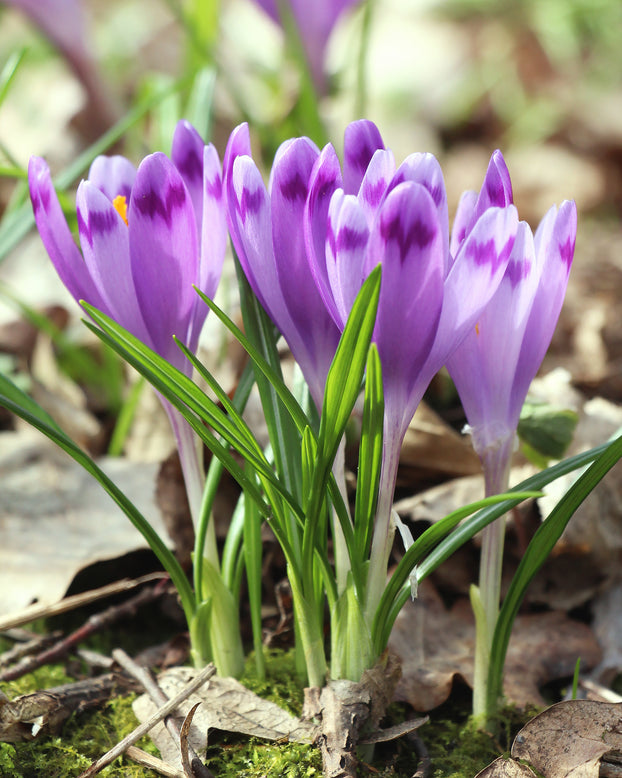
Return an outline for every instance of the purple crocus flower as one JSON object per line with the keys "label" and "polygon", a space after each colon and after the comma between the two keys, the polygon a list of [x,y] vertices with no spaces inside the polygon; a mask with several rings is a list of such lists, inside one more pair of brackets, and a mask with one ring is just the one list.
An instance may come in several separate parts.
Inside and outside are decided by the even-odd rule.
{"label": "purple crocus flower", "polygon": [[290,11],[298,30],[316,89],[321,95],[326,93],[326,80],[324,68],[325,50],[332,31],[341,15],[350,7],[357,4],[360,0],[306,0],[289,0],[289,9],[286,8],[288,4],[279,0],[255,0],[274,21],[286,27],[288,21],[282,19],[282,6]]}
{"label": "purple crocus flower", "polygon": [[317,147],[306,137],[287,141],[278,149],[273,165],[268,189],[251,155],[249,132],[246,124],[241,124],[231,135],[224,157],[223,172],[229,228],[233,244],[251,288],[287,342],[306,380],[315,404],[321,408],[328,369],[334,356],[340,333],[315,285],[307,259],[303,227],[303,217],[311,173],[319,155]]}
{"label": "purple crocus flower", "polygon": [[392,153],[384,147],[378,129],[369,121],[358,121],[346,129],[343,175],[335,151],[329,144],[321,153],[312,173],[305,222],[308,251],[314,276],[326,305],[339,327],[343,327],[355,296],[365,278],[378,263],[382,263],[382,282],[374,337],[382,366],[385,404],[384,448],[378,512],[371,553],[368,607],[372,614],[382,589],[391,544],[390,515],[401,445],[408,425],[430,381],[476,321],[502,278],[517,233],[517,211],[503,196],[503,187],[492,188],[488,202],[481,201],[468,234],[454,252],[449,252],[448,211],[444,183],[439,164],[431,154],[412,154],[396,169]]}
{"label": "purple crocus flower", "polygon": [[[447,360],[447,366],[458,391],[470,426],[474,447],[482,462],[487,496],[506,491],[519,417],[529,386],[539,367],[550,342],[562,306],[574,252],[577,222],[576,205],[571,201],[564,201],[559,210],[553,205],[534,234],[525,222],[519,222],[517,235],[504,276],[495,293],[458,347]],[[488,663],[499,607],[504,538],[504,519],[499,519],[483,531],[480,564],[479,586],[471,595],[478,598],[474,683],[474,714],[489,716],[494,711],[488,710]],[[480,193],[468,192],[461,199],[452,236],[452,250],[457,250],[467,240],[478,212],[499,183],[508,201],[512,198],[510,178],[501,153],[495,152]]]}
{"label": "purple crocus flower", "polygon": [[[220,162],[214,146],[206,146],[188,122],[180,122],[175,130],[171,160],[161,152],[144,158],[137,169],[124,157],[98,157],[93,161],[88,179],[80,183],[77,194],[77,217],[82,254],[76,245],[64,217],[45,160],[33,156],[29,165],[29,185],[36,223],[46,249],[63,283],[77,301],[83,300],[103,311],[175,366],[189,375],[193,367],[173,341],[174,334],[194,352],[208,310],[193,289],[193,283],[210,296],[214,296],[222,268],[227,236],[223,203]],[[201,503],[202,480],[189,428],[168,403],[164,403],[178,440],[193,516]]]}
{"label": "purple crocus flower", "polygon": [[87,115],[93,135],[99,135],[115,122],[118,116],[118,111],[107,86],[102,77],[92,53],[92,47],[88,40],[87,27],[83,11],[83,4],[77,0],[0,0],[6,4],[17,8],[27,15],[63,56],[85,88],[89,101]]}
{"label": "purple crocus flower", "polygon": [[[504,466],[508,466],[520,414],[529,386],[539,367],[552,337],[563,302],[574,251],[577,221],[576,207],[573,201],[564,201],[558,210],[554,205],[543,219],[534,236],[526,222],[520,222],[516,240],[503,278],[496,292],[459,346],[447,361],[447,367],[456,385],[469,423],[475,449],[484,461],[502,456]],[[452,240],[452,249],[459,247],[469,233],[478,204],[483,198],[490,179],[489,173],[479,196],[472,192],[464,194],[458,210]],[[504,477],[494,477],[487,492],[502,491],[507,483]],[[512,193],[506,166],[500,152],[496,152],[498,168],[507,176],[509,199]]]}

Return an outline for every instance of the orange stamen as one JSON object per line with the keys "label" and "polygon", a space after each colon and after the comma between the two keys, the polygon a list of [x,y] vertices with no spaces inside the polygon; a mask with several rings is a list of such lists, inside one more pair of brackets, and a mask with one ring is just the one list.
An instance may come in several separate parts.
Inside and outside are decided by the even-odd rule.
{"label": "orange stamen", "polygon": [[480,332],[479,327],[479,323],[476,323],[475,327],[476,335],[479,336]]}
{"label": "orange stamen", "polygon": [[114,207],[121,217],[127,226],[128,225],[127,212],[127,204],[126,197],[122,195],[118,195],[113,199],[112,203]]}

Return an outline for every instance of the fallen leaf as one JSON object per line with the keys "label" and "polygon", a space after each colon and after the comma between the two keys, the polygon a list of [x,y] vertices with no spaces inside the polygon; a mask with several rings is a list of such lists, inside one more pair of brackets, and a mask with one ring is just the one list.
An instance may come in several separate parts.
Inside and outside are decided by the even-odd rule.
{"label": "fallen leaf", "polygon": [[[126,516],[90,475],[58,448],[31,428],[16,432],[0,433],[0,525],[3,529],[0,547],[0,615],[19,611],[32,603],[51,604],[61,600],[76,574],[93,563],[118,558],[148,545]],[[108,458],[98,461],[101,467],[139,509],[161,536],[166,539],[166,532],[153,498],[157,464],[131,463],[123,459]]]}
{"label": "fallen leaf", "polygon": [[478,773],[474,778],[535,778],[535,774],[529,767],[514,760],[500,757],[483,770]]}
{"label": "fallen leaf", "polygon": [[[419,586],[419,596],[415,602],[407,602],[396,620],[388,646],[402,661],[402,678],[397,687],[397,699],[409,702],[417,711],[428,711],[448,700],[455,677],[460,677],[472,688],[473,678],[474,627],[469,600],[460,597],[449,611],[430,582],[426,580]],[[594,666],[600,660],[600,650],[589,627],[570,619],[563,612],[547,612],[517,616],[505,661],[504,692],[508,700],[520,706],[531,703],[544,704],[538,688],[551,680],[571,676],[578,656],[585,668]]]}
{"label": "fallen leaf", "polygon": [[[181,704],[177,710],[179,717],[185,717],[194,705],[201,703],[194,716],[188,734],[188,741],[197,753],[203,753],[207,745],[209,729],[214,729],[245,734],[272,740],[285,740],[313,743],[315,727],[309,722],[296,718],[274,703],[261,698],[234,679],[213,676],[207,684]],[[168,698],[172,698],[193,679],[197,671],[187,667],[176,667],[163,672],[158,677],[158,683]],[[164,760],[181,768],[181,760],[178,746],[173,740],[163,724],[158,724],[151,732],[152,739],[160,751]],[[133,708],[138,720],[144,722],[156,710],[156,706],[146,694],[134,700]]]}
{"label": "fallen leaf", "polygon": [[602,758],[611,753],[617,763],[617,758],[622,750],[622,703],[608,703],[585,700],[573,700],[559,703],[547,709],[527,723],[516,736],[511,751],[512,760],[502,763],[498,759],[475,778],[511,778],[524,775],[534,775],[534,772],[520,772],[525,766],[514,760],[525,762],[538,774],[546,778],[597,778],[601,774]]}

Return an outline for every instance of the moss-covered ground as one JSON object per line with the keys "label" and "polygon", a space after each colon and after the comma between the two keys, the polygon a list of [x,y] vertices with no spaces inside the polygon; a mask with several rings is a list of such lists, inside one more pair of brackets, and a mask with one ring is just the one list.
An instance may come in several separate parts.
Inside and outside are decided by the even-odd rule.
{"label": "moss-covered ground", "polygon": [[[0,744],[0,775],[4,778],[73,778],[137,726],[131,706],[133,696],[113,699],[99,709],[72,716],[57,735],[43,737],[28,743]],[[507,709],[500,718],[497,737],[477,731],[468,718],[469,696],[457,693],[452,702],[430,714],[430,721],[419,730],[419,736],[431,758],[431,778],[473,778],[475,774],[508,748],[513,736],[527,719],[526,714]],[[253,738],[216,733],[210,739],[206,762],[217,778],[265,778],[270,775],[285,778],[322,778],[321,759],[316,748],[295,744],[272,743]],[[279,704],[295,714],[300,714],[303,698],[302,689],[296,678],[292,653],[270,652],[267,657],[267,679],[257,680],[253,660],[249,659],[243,682],[256,693]],[[372,764],[362,764],[358,775],[382,778],[409,778],[417,768],[416,748],[412,742],[403,737],[399,741],[377,746]],[[8,698],[70,682],[63,664],[45,666],[17,681],[1,685]],[[153,778],[157,774],[122,757],[99,774],[104,778]],[[395,705],[390,709],[385,726],[414,715],[402,706]],[[94,640],[100,650],[108,644],[122,645],[118,635],[109,635]],[[147,737],[137,745],[152,753],[158,753]]]}

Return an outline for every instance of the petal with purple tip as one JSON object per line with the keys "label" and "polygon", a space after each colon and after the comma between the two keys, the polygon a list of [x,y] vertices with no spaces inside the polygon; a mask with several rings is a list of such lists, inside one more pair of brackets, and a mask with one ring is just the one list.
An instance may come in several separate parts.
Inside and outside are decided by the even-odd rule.
{"label": "petal with purple tip", "polygon": [[343,329],[355,298],[364,280],[364,259],[369,236],[369,230],[366,217],[357,198],[353,195],[344,195],[342,190],[337,190],[331,201],[328,217],[328,233],[326,245],[327,271],[332,294],[329,309],[339,327]]}
{"label": "petal with purple tip", "polygon": [[132,273],[140,308],[155,349],[176,364],[185,364],[173,340],[173,334],[185,341],[196,296],[192,286],[198,279],[197,225],[191,199],[181,176],[171,161],[162,152],[145,157],[138,169],[128,216]]}
{"label": "petal with purple tip", "polygon": [[203,200],[203,151],[205,144],[197,130],[187,120],[182,120],[177,123],[173,136],[171,152],[171,158],[182,177],[191,197],[198,223],[202,214]]}
{"label": "petal with purple tip", "polygon": [[320,153],[315,163],[309,179],[309,189],[304,214],[304,232],[307,256],[313,278],[322,298],[335,317],[337,313],[335,309],[327,273],[325,249],[327,237],[328,211],[333,193],[342,187],[342,180],[340,164],[336,152],[329,143]]}
{"label": "petal with purple tip", "polygon": [[33,156],[29,161],[28,176],[30,193],[36,225],[44,245],[61,280],[76,301],[85,300],[99,309],[106,310],[106,306],[92,281],[80,252],[74,241],[64,216],[51,180],[49,168],[43,159]]}
{"label": "petal with purple tip", "polygon": [[374,123],[368,120],[359,120],[349,124],[346,128],[344,139],[344,169],[343,176],[345,194],[358,194],[360,186],[368,166],[375,152],[379,149],[385,148],[380,132]]}

